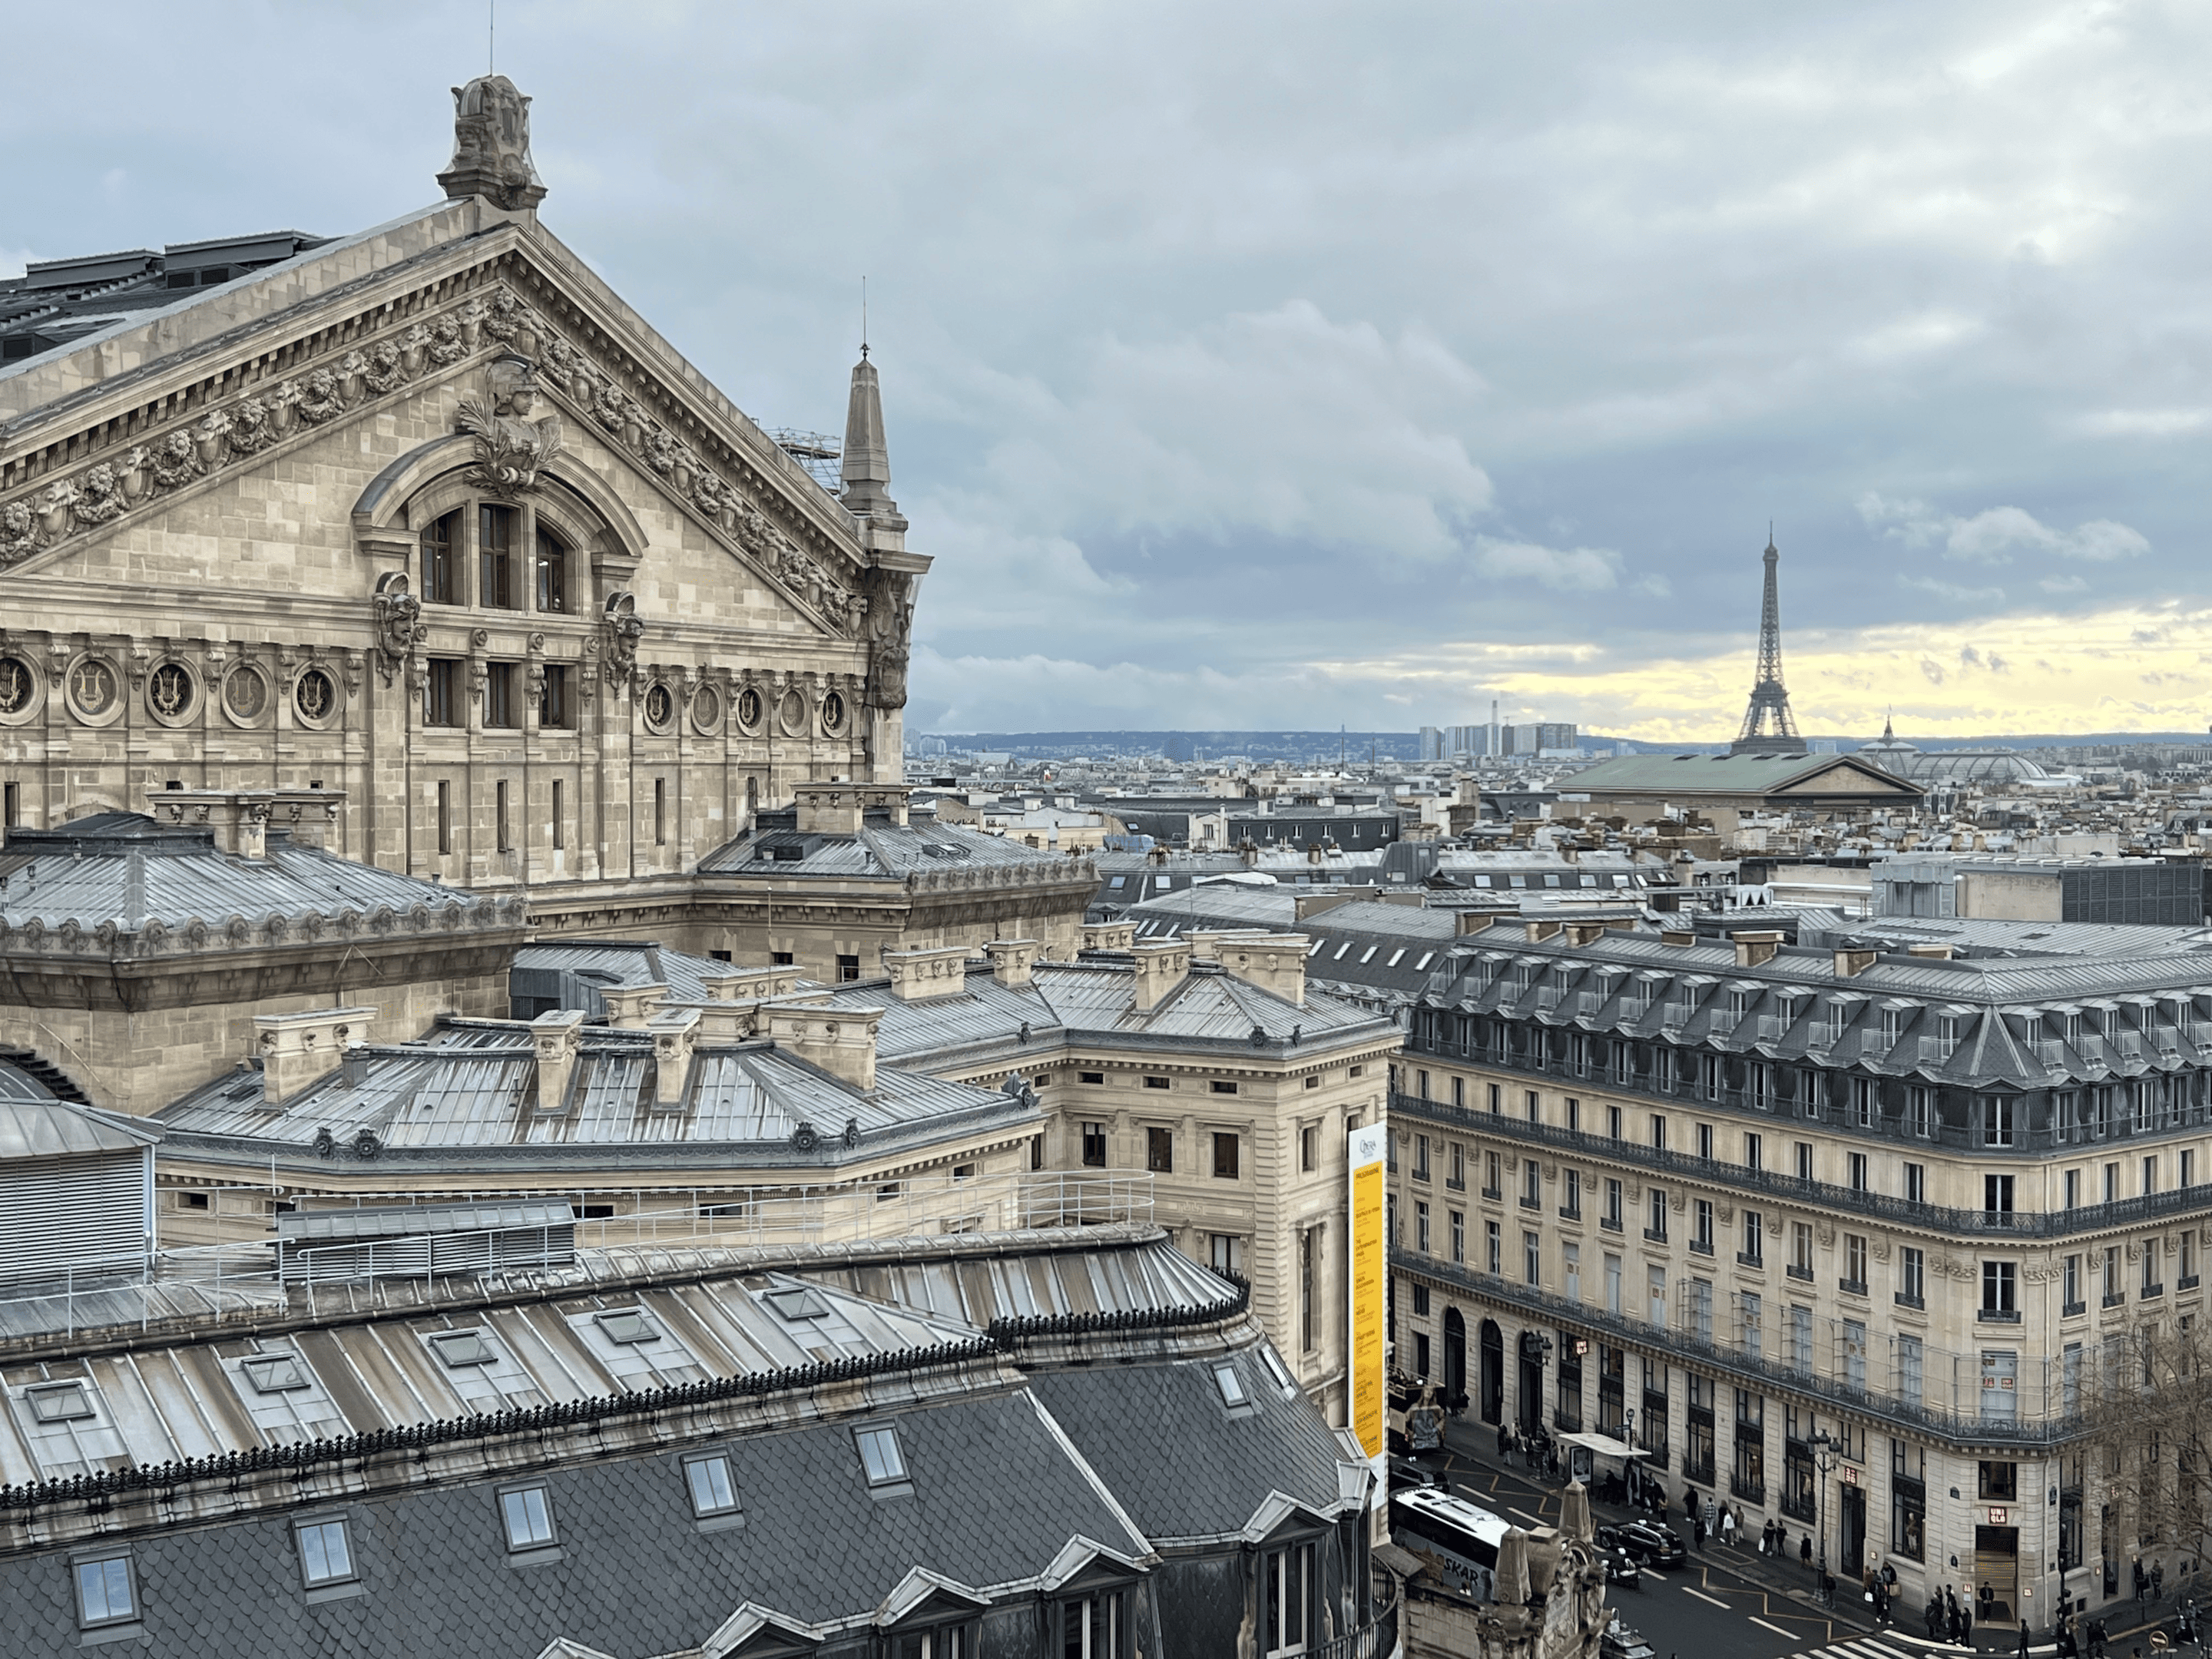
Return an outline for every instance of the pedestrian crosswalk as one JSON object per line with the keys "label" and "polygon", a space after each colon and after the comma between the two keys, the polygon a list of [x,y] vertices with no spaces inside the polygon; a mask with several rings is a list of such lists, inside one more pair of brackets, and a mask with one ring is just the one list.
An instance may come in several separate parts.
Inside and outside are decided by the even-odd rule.
{"label": "pedestrian crosswalk", "polygon": [[1928,1659],[1929,1650],[1924,1646],[1907,1647],[1871,1637],[1836,1643],[1789,1656],[1786,1659]]}

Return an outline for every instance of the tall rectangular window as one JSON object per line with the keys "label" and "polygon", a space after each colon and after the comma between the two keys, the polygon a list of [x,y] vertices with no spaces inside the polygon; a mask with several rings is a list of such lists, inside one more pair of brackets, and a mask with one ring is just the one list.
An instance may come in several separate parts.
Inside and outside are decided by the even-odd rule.
{"label": "tall rectangular window", "polygon": [[463,708],[459,692],[461,662],[448,659],[430,659],[427,663],[424,718],[426,726],[457,727],[464,724]]}
{"label": "tall rectangular window", "polygon": [[666,840],[666,781],[665,778],[654,778],[653,782],[653,812],[654,844],[665,846]]}
{"label": "tall rectangular window", "polygon": [[1455,1264],[1464,1265],[1466,1260],[1465,1250],[1465,1213],[1459,1209],[1449,1212],[1449,1218],[1451,1259]]}
{"label": "tall rectangular window", "polygon": [[1300,1333],[1302,1352],[1315,1352],[1319,1345],[1318,1316],[1321,1226],[1304,1228],[1299,1233]]}
{"label": "tall rectangular window", "polygon": [[1905,1183],[1904,1195],[1907,1202],[1914,1204],[1925,1204],[1926,1199],[1924,1164],[1916,1162],[1909,1162],[1904,1164]]}
{"label": "tall rectangular window", "polygon": [[1921,1249],[1910,1247],[1899,1247],[1900,1273],[1899,1294],[1900,1301],[1910,1306],[1919,1307],[1924,1304],[1924,1254]]}
{"label": "tall rectangular window", "polygon": [[21,786],[19,782],[10,781],[0,787],[0,829],[16,827],[21,820]]}
{"label": "tall rectangular window", "polygon": [[1844,1289],[1863,1295],[1866,1290],[1867,1241],[1863,1236],[1847,1233],[1844,1237]]}
{"label": "tall rectangular window", "polygon": [[564,781],[555,779],[550,783],[550,844],[556,851],[564,847]]}
{"label": "tall rectangular window", "polygon": [[571,723],[568,667],[565,665],[550,664],[542,665],[543,680],[539,700],[539,726],[545,729],[566,729]]}
{"label": "tall rectangular window", "polygon": [[1147,1170],[1154,1173],[1172,1173],[1174,1166],[1173,1155],[1173,1131],[1169,1127],[1154,1127],[1146,1128]]}
{"label": "tall rectangular window", "polygon": [[1239,1176],[1239,1138],[1235,1133],[1217,1133],[1212,1135],[1213,1175],[1216,1178],[1233,1180]]}
{"label": "tall rectangular window", "polygon": [[421,545],[422,599],[428,604],[453,605],[460,603],[459,574],[462,515],[458,509],[441,516],[423,532]]}
{"label": "tall rectangular window", "polygon": [[1985,1261],[1982,1265],[1983,1298],[1982,1310],[1984,1314],[2011,1314],[2016,1311],[2015,1291],[2015,1264],[2002,1261]]}
{"label": "tall rectangular window", "polygon": [[484,725],[490,728],[512,729],[519,726],[518,709],[514,692],[514,664],[495,661],[488,665],[485,685]]}
{"label": "tall rectangular window", "polygon": [[436,834],[438,852],[442,855],[450,854],[453,850],[451,797],[451,782],[441,779],[436,784]]}
{"label": "tall rectangular window", "polygon": [[1524,1231],[1524,1280],[1530,1286],[1540,1286],[1541,1280],[1540,1267],[1541,1264],[1540,1236],[1538,1232]]}
{"label": "tall rectangular window", "polygon": [[1502,1276],[1502,1233],[1500,1224],[1494,1220],[1486,1222],[1486,1271],[1494,1276]]}
{"label": "tall rectangular window", "polygon": [[509,814],[509,783],[503,779],[495,782],[495,826],[496,848],[502,853],[512,849]]}
{"label": "tall rectangular window", "polygon": [[1431,1206],[1425,1200],[1416,1202],[1416,1248],[1422,1254],[1431,1254]]}
{"label": "tall rectangular window", "polygon": [[1656,1242],[1664,1240],[1667,1236],[1666,1220],[1667,1212],[1666,1194],[1658,1188],[1649,1188],[1649,1213],[1645,1232],[1646,1237]]}
{"label": "tall rectangular window", "polygon": [[537,609],[541,612],[560,613],[568,611],[568,550],[563,540],[541,525],[537,534]]}
{"label": "tall rectangular window", "polygon": [[478,600],[483,606],[515,609],[520,602],[513,578],[513,552],[515,513],[512,508],[486,504],[480,506],[478,527],[479,565]]}

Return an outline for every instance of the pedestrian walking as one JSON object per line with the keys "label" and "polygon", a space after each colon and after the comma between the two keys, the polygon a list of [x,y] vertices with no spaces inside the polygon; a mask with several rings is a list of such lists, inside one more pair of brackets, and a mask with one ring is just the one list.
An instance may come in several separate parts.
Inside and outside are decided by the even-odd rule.
{"label": "pedestrian walking", "polygon": [[1736,1540],[1737,1523],[1733,1510],[1723,1507],[1721,1517],[1722,1543],[1732,1548]]}
{"label": "pedestrian walking", "polygon": [[1705,1549],[1707,1533],[1704,1515],[1701,1510],[1693,1516],[1692,1525],[1694,1547],[1700,1552]]}
{"label": "pedestrian walking", "polygon": [[1945,1626],[1944,1611],[1939,1596],[1931,1594],[1924,1610],[1924,1620],[1928,1639],[1932,1642],[1942,1638]]}
{"label": "pedestrian walking", "polygon": [[1510,1432],[1507,1425],[1501,1422],[1497,1432],[1498,1452],[1500,1462],[1510,1467],[1511,1462],[1510,1446]]}
{"label": "pedestrian walking", "polygon": [[2163,1562],[2154,1562],[2150,1570],[2151,1599],[2155,1601],[2162,1598],[2163,1588]]}
{"label": "pedestrian walking", "polygon": [[2024,1617],[2021,1623],[2019,1635],[2019,1649],[2020,1659],[2029,1659],[2031,1644],[2029,1625]]}
{"label": "pedestrian walking", "polygon": [[1811,1536],[1808,1533],[1801,1540],[1799,1554],[1801,1567],[1810,1570],[1812,1557],[1812,1544]]}
{"label": "pedestrian walking", "polygon": [[1970,1599],[1962,1601],[1961,1611],[1961,1632],[1960,1638],[1962,1644],[1971,1645],[1975,1617],[1972,1602]]}

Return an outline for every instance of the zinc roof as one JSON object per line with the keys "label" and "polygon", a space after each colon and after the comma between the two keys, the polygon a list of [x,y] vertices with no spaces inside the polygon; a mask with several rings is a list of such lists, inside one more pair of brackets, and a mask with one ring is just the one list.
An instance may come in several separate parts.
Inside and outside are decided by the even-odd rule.
{"label": "zinc roof", "polygon": [[49,1097],[34,1098],[17,1091],[18,1084],[26,1091],[38,1086],[9,1067],[0,1066],[10,1084],[7,1091],[0,1093],[0,1161],[76,1156],[99,1152],[131,1152],[160,1141],[160,1134],[134,1121],[108,1112]]}
{"label": "zinc roof", "polygon": [[1694,795],[1763,793],[1798,787],[1822,774],[1838,770],[1853,775],[1857,788],[1848,793],[1893,794],[1901,800],[1917,799],[1924,792],[1921,787],[1845,755],[1668,755],[1638,754],[1616,757],[1575,774],[1565,787],[1571,793],[1595,796],[1627,792]]}

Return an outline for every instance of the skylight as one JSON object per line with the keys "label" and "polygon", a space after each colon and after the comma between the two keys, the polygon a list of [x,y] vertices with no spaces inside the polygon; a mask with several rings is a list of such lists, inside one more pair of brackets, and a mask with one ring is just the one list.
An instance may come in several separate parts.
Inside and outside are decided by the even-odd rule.
{"label": "skylight", "polygon": [[479,1331],[468,1330],[441,1334],[430,1339],[431,1345],[447,1365],[456,1368],[493,1364],[498,1356]]}
{"label": "skylight", "polygon": [[890,1426],[857,1429],[855,1437],[870,1486],[889,1485],[906,1479],[907,1472],[896,1430]]}
{"label": "skylight", "polygon": [[787,1286],[770,1290],[763,1293],[763,1298],[786,1321],[797,1322],[823,1319],[828,1316],[830,1310],[827,1304],[811,1288],[801,1286]]}
{"label": "skylight", "polygon": [[96,1413],[84,1384],[75,1381],[27,1389],[26,1397],[34,1417],[40,1423],[57,1423],[92,1419]]}
{"label": "skylight", "polygon": [[1286,1398],[1295,1389],[1295,1383],[1284,1361],[1271,1345],[1261,1349],[1264,1360]]}
{"label": "skylight", "polygon": [[1233,1364],[1224,1360],[1212,1367],[1214,1380],[1225,1405],[1232,1408],[1240,1407],[1249,1403],[1249,1396]]}
{"label": "skylight", "polygon": [[610,1340],[618,1344],[641,1344],[658,1340],[661,1334],[657,1326],[641,1309],[627,1309],[600,1313],[595,1316],[597,1324]]}
{"label": "skylight", "polygon": [[278,1352],[249,1357],[241,1362],[241,1368],[247,1380],[258,1393],[268,1394],[307,1389],[312,1385],[295,1355]]}

